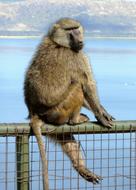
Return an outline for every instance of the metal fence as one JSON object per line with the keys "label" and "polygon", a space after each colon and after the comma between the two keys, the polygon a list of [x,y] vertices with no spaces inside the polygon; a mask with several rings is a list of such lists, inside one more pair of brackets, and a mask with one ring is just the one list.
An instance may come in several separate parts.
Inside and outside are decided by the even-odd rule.
{"label": "metal fence", "polygon": [[[73,168],[68,158],[63,153],[60,147],[56,143],[52,143],[49,139],[45,137],[45,143],[47,152],[48,162],[49,178],[50,190],[96,190],[136,190],[136,121],[119,121],[114,123],[112,129],[103,128],[95,123],[89,123],[73,126],[66,125],[55,128],[51,124],[42,129],[43,135],[46,135],[47,132],[53,129],[52,133],[56,134],[69,133],[75,134],[75,137],[81,146],[85,161],[88,168],[97,174],[102,176],[103,180],[100,184],[96,185],[87,182],[78,175]],[[0,124],[0,190],[42,190],[42,184],[41,165],[39,152],[36,140],[28,124]]]}

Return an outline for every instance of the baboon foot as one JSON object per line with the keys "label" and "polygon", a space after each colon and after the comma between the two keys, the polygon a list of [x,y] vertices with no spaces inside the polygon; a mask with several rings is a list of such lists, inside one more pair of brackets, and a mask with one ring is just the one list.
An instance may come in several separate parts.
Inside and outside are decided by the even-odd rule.
{"label": "baboon foot", "polygon": [[87,117],[85,114],[80,114],[78,117],[70,119],[68,123],[71,125],[81,124],[82,123],[89,121],[88,115]]}
{"label": "baboon foot", "polygon": [[84,114],[80,114],[79,121],[81,123],[83,123],[89,121],[89,120],[88,116]]}
{"label": "baboon foot", "polygon": [[99,183],[102,179],[102,177],[95,174],[90,171],[86,168],[82,167],[80,167],[79,169],[78,167],[78,171],[81,176],[86,180],[93,183],[94,184],[99,184]]}

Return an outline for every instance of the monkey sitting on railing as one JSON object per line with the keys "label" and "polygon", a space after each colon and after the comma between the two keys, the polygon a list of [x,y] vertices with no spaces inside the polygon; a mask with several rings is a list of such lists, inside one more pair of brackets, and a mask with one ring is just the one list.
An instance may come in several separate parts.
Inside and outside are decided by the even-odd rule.
{"label": "monkey sitting on railing", "polygon": [[[44,189],[49,190],[48,179],[47,161],[46,157],[44,144],[42,139],[41,126],[47,123],[50,123],[56,125],[61,125],[66,123],[72,125],[79,124],[88,121],[88,117],[84,114],[80,114],[81,107],[84,106],[93,112],[97,120],[104,126],[111,128],[113,117],[107,113],[107,112],[100,103],[92,70],[87,57],[82,51],[83,45],[83,28],[79,22],[68,18],[64,18],[55,23],[49,32],[47,37],[44,38],[37,51],[26,73],[24,88],[25,101],[29,111],[30,120],[30,124],[37,139],[40,151],[42,161],[43,181]],[[95,184],[99,182],[102,178],[93,173],[88,169],[86,167],[78,143],[72,134],[68,135],[62,135],[56,136],[63,150],[71,160],[76,171],[85,179]],[[50,139],[54,137],[49,135]]]}

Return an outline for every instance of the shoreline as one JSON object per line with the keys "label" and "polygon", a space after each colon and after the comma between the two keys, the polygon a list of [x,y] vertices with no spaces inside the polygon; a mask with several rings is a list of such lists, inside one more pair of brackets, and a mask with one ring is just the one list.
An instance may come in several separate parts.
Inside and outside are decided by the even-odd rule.
{"label": "shoreline", "polygon": [[[115,39],[120,40],[118,39],[123,40],[136,40],[136,37],[128,37],[124,36],[126,37],[120,36],[117,37],[113,36],[102,36],[104,37],[100,36],[90,36],[88,34],[84,36],[86,37],[85,38],[100,39],[113,39],[117,40]],[[0,36],[0,39],[37,39],[42,38],[42,36]]]}
{"label": "shoreline", "polygon": [[0,36],[0,39],[32,39],[41,38],[41,36]]}
{"label": "shoreline", "polygon": [[105,39],[118,40],[136,40],[136,37],[131,37],[123,36],[125,37],[121,36],[90,36],[86,35],[85,38],[99,39],[102,40],[100,39]]}

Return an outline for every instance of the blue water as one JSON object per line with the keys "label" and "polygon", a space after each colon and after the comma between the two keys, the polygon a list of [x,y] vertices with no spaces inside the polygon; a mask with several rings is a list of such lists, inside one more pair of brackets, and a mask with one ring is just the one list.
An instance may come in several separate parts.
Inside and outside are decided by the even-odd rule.
{"label": "blue water", "polygon": [[[99,185],[94,187],[80,178],[80,180],[76,179],[77,175],[71,168],[69,160],[60,153],[61,152],[60,148],[56,148],[51,144],[48,145],[52,151],[49,155],[49,168],[50,170],[49,175],[52,180],[50,184],[51,188],[54,189],[56,184],[59,189],[70,189],[70,187],[75,187],[75,189],[116,190],[129,190],[135,190],[135,183],[133,179],[128,178],[132,172],[133,177],[134,176],[135,158],[135,134],[131,134],[131,142],[130,139],[130,134],[111,134],[104,135],[90,135],[77,137],[81,142],[83,148],[86,155],[88,168],[93,168],[97,174],[104,176],[103,182]],[[136,120],[136,40],[123,40],[101,39],[94,39],[86,38],[86,43],[84,50],[87,54],[93,67],[94,75],[97,82],[99,95],[101,102],[108,111],[118,120]],[[0,39],[0,123],[19,122],[29,122],[25,119],[27,116],[27,109],[24,103],[23,94],[23,84],[25,72],[35,51],[41,39]],[[0,156],[1,160],[0,169],[0,189],[7,190],[7,189],[16,190],[16,185],[14,182],[14,177],[16,180],[15,169],[15,164],[16,160],[14,152],[15,152],[15,138],[8,138],[8,153],[8,168],[11,173],[8,174],[8,184],[4,183],[6,166],[5,162],[6,156],[6,145],[5,147],[6,139],[4,138],[0,138]],[[39,176],[39,159],[37,144],[32,144],[30,148],[34,155],[31,156],[30,161],[34,161],[30,167],[34,169],[33,175]],[[37,190],[39,186],[38,182],[39,178],[33,177],[32,186],[32,190]],[[59,181],[54,182],[54,175],[59,176],[66,176],[73,177],[72,181],[68,178],[64,179],[58,176]],[[82,111],[88,114],[91,120],[95,120],[93,114],[83,109]],[[63,170],[63,163],[61,162],[65,159],[65,170]],[[54,163],[54,157],[57,157],[58,161]],[[133,153],[130,152],[130,147],[133,148]],[[56,168],[56,174],[52,173]],[[125,174],[128,177],[121,177]],[[88,139],[88,143],[86,145],[86,139]],[[132,164],[130,161],[130,156],[132,160]],[[56,149],[59,153],[55,153]]]}
{"label": "blue water", "polygon": [[[94,71],[94,75],[97,82],[98,87],[99,95],[101,102],[112,115],[118,120],[123,120],[136,119],[136,108],[135,106],[136,100],[136,40],[122,40],[100,39],[92,39],[86,38],[86,45],[84,50],[88,55],[92,65]],[[34,53],[36,48],[40,41],[40,39],[0,39],[0,103],[1,107],[0,112],[0,122],[25,122],[27,115],[27,110],[24,103],[23,96],[23,83],[25,71],[30,62],[31,58]],[[90,119],[94,120],[93,114],[88,113]]]}

